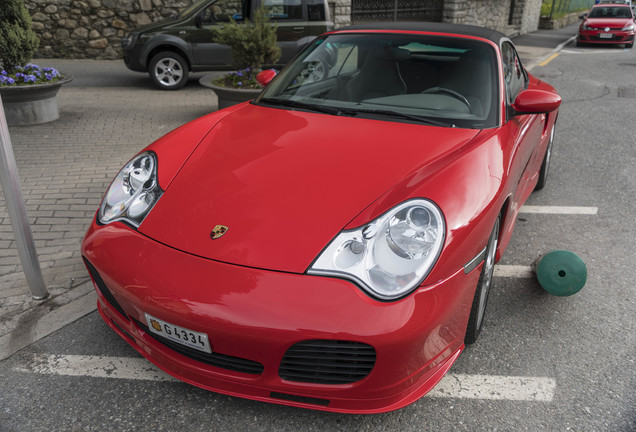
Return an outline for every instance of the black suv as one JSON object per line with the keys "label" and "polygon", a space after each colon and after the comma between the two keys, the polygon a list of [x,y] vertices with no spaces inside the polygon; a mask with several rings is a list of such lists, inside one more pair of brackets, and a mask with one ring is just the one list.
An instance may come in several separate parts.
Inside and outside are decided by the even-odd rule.
{"label": "black suv", "polygon": [[254,10],[261,6],[265,7],[268,15],[277,25],[278,42],[282,49],[281,65],[286,63],[301,49],[318,35],[333,29],[326,0],[198,0],[171,19],[150,24],[134,30],[122,41],[124,61],[127,67],[133,71],[148,72],[153,83],[159,88],[167,90],[179,89],[186,84],[189,72],[231,69],[231,50],[229,46],[216,43],[213,39],[214,29],[229,22],[231,18],[240,23],[245,17],[249,18]]}

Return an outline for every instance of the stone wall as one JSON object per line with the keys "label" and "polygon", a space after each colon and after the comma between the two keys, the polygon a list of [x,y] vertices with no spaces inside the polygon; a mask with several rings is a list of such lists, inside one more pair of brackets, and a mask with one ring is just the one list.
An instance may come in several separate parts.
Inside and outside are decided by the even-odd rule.
{"label": "stone wall", "polygon": [[131,29],[168,17],[192,2],[187,0],[26,0],[25,3],[32,16],[34,29],[40,39],[40,47],[35,57],[116,59],[121,57],[120,41]]}
{"label": "stone wall", "polygon": [[[34,29],[40,39],[40,47],[35,57],[114,59],[121,58],[120,41],[129,31],[140,26],[164,19],[188,6],[194,0],[26,0],[25,3],[32,16]],[[329,0],[330,6],[336,26],[350,25],[350,8],[351,0]]]}
{"label": "stone wall", "polygon": [[[131,30],[145,24],[164,19],[191,4],[193,0],[24,0],[33,18],[33,27],[40,39],[40,48],[34,57],[117,59],[121,57],[120,40]],[[443,0],[443,22],[469,24],[490,27],[507,34],[531,32],[538,28],[541,0],[515,0],[515,9],[510,24],[510,12],[511,0]],[[328,0],[334,23],[338,27],[349,25],[351,21],[351,0]]]}
{"label": "stone wall", "polygon": [[513,0],[489,0],[446,0],[444,6],[444,22],[482,26],[494,29],[508,35],[531,32],[538,29],[540,11],[542,0]]}

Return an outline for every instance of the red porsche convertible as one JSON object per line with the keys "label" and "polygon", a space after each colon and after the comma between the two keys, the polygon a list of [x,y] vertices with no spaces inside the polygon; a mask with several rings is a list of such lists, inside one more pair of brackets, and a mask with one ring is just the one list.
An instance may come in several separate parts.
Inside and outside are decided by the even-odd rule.
{"label": "red porsche convertible", "polygon": [[320,36],[281,72],[255,100],[212,113],[174,130],[131,159],[113,180],[82,243],[82,253],[97,290],[99,312],[109,326],[151,362],[181,380],[216,392],[258,400],[335,412],[376,413],[405,407],[430,391],[482,329],[494,266],[509,243],[519,209],[534,189],[545,186],[560,98],[554,88],[530,75],[522,65],[511,41],[499,32],[475,27],[428,23],[354,26]]}

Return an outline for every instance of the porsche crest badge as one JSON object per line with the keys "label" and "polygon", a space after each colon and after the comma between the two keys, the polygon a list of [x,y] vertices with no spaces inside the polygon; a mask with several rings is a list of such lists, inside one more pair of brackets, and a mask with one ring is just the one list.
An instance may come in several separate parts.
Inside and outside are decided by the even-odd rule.
{"label": "porsche crest badge", "polygon": [[217,239],[221,237],[226,233],[229,228],[227,226],[221,225],[216,225],[213,229],[210,235],[213,240]]}
{"label": "porsche crest badge", "polygon": [[162,330],[160,323],[153,319],[151,319],[151,324],[153,328],[159,332],[163,331]]}

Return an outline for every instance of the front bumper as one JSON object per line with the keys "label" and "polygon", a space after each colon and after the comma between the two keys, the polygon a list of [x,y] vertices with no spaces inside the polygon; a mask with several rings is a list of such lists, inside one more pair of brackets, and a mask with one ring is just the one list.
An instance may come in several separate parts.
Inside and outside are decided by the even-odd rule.
{"label": "front bumper", "polygon": [[148,59],[144,58],[144,45],[140,43],[139,35],[135,35],[122,39],[121,43],[123,60],[127,68],[133,71],[142,72],[147,72],[147,63]]}
{"label": "front bumper", "polygon": [[[633,31],[620,31],[612,30],[608,31],[598,30],[587,30],[585,31],[579,31],[578,40],[580,43],[593,44],[626,44],[633,43],[635,32]],[[604,33],[606,35],[611,35],[611,37],[603,37]]]}
{"label": "front bumper", "polygon": [[[481,266],[466,275],[462,269],[446,280],[420,289],[400,301],[388,303],[372,299],[352,283],[340,279],[274,272],[226,264],[190,255],[158,243],[117,222],[103,227],[93,223],[82,244],[82,252],[98,292],[98,309],[107,324],[151,362],[180,380],[216,392],[258,400],[315,409],[353,413],[376,413],[394,410],[414,402],[433,388],[461,353],[468,315]],[[326,364],[322,352],[309,360],[311,380],[297,379],[284,372],[282,367],[293,348],[316,341],[358,347],[370,347],[375,354],[369,369],[349,382],[335,383],[329,380],[358,361],[339,353]],[[215,359],[203,359],[153,336],[145,326],[145,313],[176,325],[208,334]]]}

